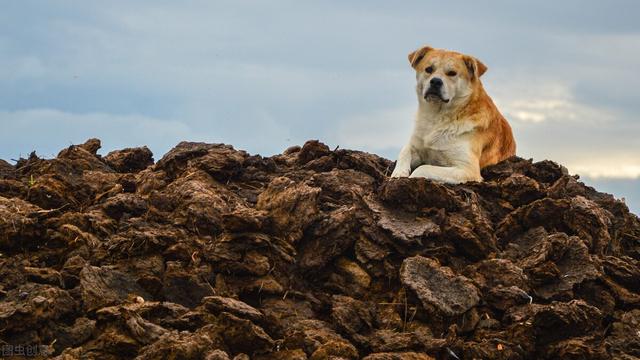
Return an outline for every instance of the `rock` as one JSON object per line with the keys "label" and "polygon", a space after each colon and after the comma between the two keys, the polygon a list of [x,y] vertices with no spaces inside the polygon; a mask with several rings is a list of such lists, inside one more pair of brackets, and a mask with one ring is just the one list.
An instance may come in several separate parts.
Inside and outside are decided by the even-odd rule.
{"label": "rock", "polygon": [[236,195],[227,189],[201,170],[197,171],[189,175],[175,180],[161,193],[154,193],[152,202],[155,208],[170,215],[173,225],[180,226],[200,234],[211,235],[217,235],[221,233],[224,227],[223,220],[224,215],[244,206],[244,202]]}
{"label": "rock", "polygon": [[146,320],[136,313],[125,308],[121,308],[121,314],[132,337],[142,344],[147,345],[153,343],[168,332],[167,330],[160,326]]}
{"label": "rock", "polygon": [[128,148],[121,150],[112,151],[104,157],[105,162],[114,170],[121,173],[133,173],[141,171],[145,169],[154,163],[152,152],[145,146],[144,147],[134,148]]}
{"label": "rock", "polygon": [[499,182],[500,192],[504,199],[514,206],[520,206],[528,204],[545,196],[544,189],[538,182],[531,178],[531,177],[519,174],[512,174],[511,176]]}
{"label": "rock", "polygon": [[139,354],[136,358],[137,360],[166,359],[193,359],[193,360],[205,358],[205,356],[221,356],[224,352],[211,353],[225,346],[213,329],[211,325],[207,325],[194,333],[186,332],[170,332],[163,335],[155,342],[140,349]]}
{"label": "rock", "polygon": [[247,207],[240,207],[229,213],[222,214],[222,219],[224,230],[230,232],[239,232],[258,231],[262,230],[267,220],[266,212]]}
{"label": "rock", "polygon": [[[57,158],[71,161],[75,171],[84,170],[103,170],[108,171],[110,170],[103,161],[97,154],[97,152],[101,147],[101,141],[98,139],[89,139],[84,144],[78,145],[72,145],[65,149],[59,152]],[[58,164],[61,165],[65,164]]]}
{"label": "rock", "polygon": [[57,351],[81,345],[90,339],[96,329],[96,320],[91,320],[85,317],[76,318],[72,325],[68,326],[64,324],[59,324],[55,331],[57,335],[56,340],[57,340],[54,346]]}
{"label": "rock", "polygon": [[325,266],[332,260],[340,255],[353,245],[356,239],[358,227],[357,209],[354,207],[341,207],[325,215],[321,220],[316,222],[308,231],[310,235],[309,240],[302,243],[299,256],[298,264],[304,269],[308,271],[316,270]]}
{"label": "rock", "polygon": [[370,305],[365,304],[361,301],[345,296],[335,295],[332,300],[331,319],[336,326],[345,333],[352,335],[363,332],[363,331],[372,327],[373,321],[373,315],[370,309]]}
{"label": "rock", "polygon": [[135,281],[130,275],[109,267],[98,267],[86,265],[80,273],[80,285],[83,303],[84,308],[88,311],[92,311],[102,307],[120,303],[125,300],[131,295],[137,295],[146,298],[151,298]]}
{"label": "rock", "polygon": [[[48,327],[50,322],[54,322],[64,318],[72,318],[78,305],[76,301],[69,292],[49,285],[44,285],[28,283],[7,292],[0,303],[0,327],[3,329],[11,329],[13,333],[24,331],[44,330],[43,326]],[[24,340],[30,340],[36,344],[37,337],[33,338],[36,334],[31,334]]]}
{"label": "rock", "polygon": [[329,154],[330,152],[329,147],[322,143],[317,140],[308,140],[297,153],[297,162],[300,164],[305,164],[313,160]]}
{"label": "rock", "polygon": [[573,338],[561,341],[548,347],[543,355],[545,359],[592,359],[596,360],[609,359],[610,357],[598,336],[587,336],[585,337]]}
{"label": "rock", "polygon": [[358,200],[374,190],[376,185],[376,179],[367,174],[349,167],[349,169],[332,169],[331,171],[318,173],[312,175],[307,184],[314,187],[319,187],[321,190],[319,202],[331,203],[337,205],[346,205]]}
{"label": "rock", "polygon": [[[263,193],[260,194],[256,208],[268,212],[276,228],[281,231],[287,231],[289,234],[287,240],[293,243],[297,242],[302,236],[303,232],[319,212],[318,205],[318,197],[321,189],[310,187],[304,184],[297,184],[288,178],[282,177],[274,179]],[[298,216],[290,216],[295,213]]]}
{"label": "rock", "polygon": [[378,184],[384,182],[392,172],[393,164],[392,162],[388,160],[369,153],[358,151],[340,149],[334,152],[336,160],[336,166],[340,169],[354,169],[366,174],[374,178]]}
{"label": "rock", "polygon": [[509,259],[489,259],[478,263],[473,267],[473,271],[470,272],[473,277],[473,280],[484,288],[493,288],[497,286],[505,286],[503,287],[515,286],[528,291],[529,283],[527,276],[521,268],[516,265]]}
{"label": "rock", "polygon": [[340,350],[339,352],[349,355],[349,358],[356,358],[358,353],[355,347],[330,328],[329,324],[322,321],[313,319],[314,320],[303,320],[295,322],[286,332],[283,338],[284,340],[282,346],[291,349],[303,349],[307,355],[311,356],[317,352],[317,356],[323,354],[328,355],[327,351],[333,346]]}
{"label": "rock", "polygon": [[7,162],[1,159],[0,160],[0,179],[10,178],[14,176],[15,171],[15,167]]}
{"label": "rock", "polygon": [[539,182],[548,184],[552,184],[560,178],[568,173],[567,169],[560,165],[548,160],[544,160],[533,164],[532,160],[527,160],[514,156],[504,161],[482,169],[482,175],[485,180],[491,180],[505,178],[515,174],[525,175]]}
{"label": "rock", "polygon": [[556,163],[512,158],[481,170],[485,181],[446,185],[424,179],[389,179],[394,162],[365,152],[331,148],[315,140],[273,156],[251,155],[227,145],[181,142],[156,163],[146,147],[117,150],[103,157],[97,153],[101,142],[92,138],[83,144],[71,146],[49,160],[33,154],[13,165],[0,161],[0,337],[3,344],[47,344],[40,355],[57,359],[401,359],[630,359],[639,357],[640,263],[640,221],[622,201],[587,186]]}
{"label": "rock", "polygon": [[195,307],[200,304],[203,298],[209,296],[213,295],[213,289],[210,284],[204,281],[190,270],[183,268],[179,262],[168,263],[164,274],[163,285],[163,293],[166,300],[191,308]]}
{"label": "rock", "polygon": [[331,274],[328,286],[338,289],[345,294],[356,294],[363,295],[371,285],[371,278],[367,272],[355,262],[350,261],[343,257],[341,257],[335,262],[336,272]]}
{"label": "rock", "polygon": [[637,280],[640,279],[640,262],[632,258],[626,257],[621,257],[605,256],[602,260],[602,264],[604,268],[604,272],[616,282],[621,284],[631,290],[636,292],[640,292],[640,282]]}
{"label": "rock", "polygon": [[[78,358],[96,358],[112,356],[116,354],[121,357],[126,358],[135,358],[137,354],[139,358],[145,358],[145,348],[140,349],[140,344],[125,332],[114,326],[109,326],[102,331],[93,339],[80,348]],[[168,353],[166,346],[162,354]],[[158,354],[150,358],[157,358]],[[142,354],[138,352],[142,350]]]}
{"label": "rock", "polygon": [[533,298],[523,290],[515,286],[505,287],[500,285],[496,287],[489,289],[485,296],[485,300],[490,306],[503,311],[517,305],[520,305],[532,302]]}
{"label": "rock", "polygon": [[607,347],[611,349],[610,353],[613,357],[623,359],[627,358],[632,359],[632,356],[638,356],[640,347],[640,310],[636,309],[623,314],[621,318],[612,323],[610,334],[605,340]]}
{"label": "rock", "polygon": [[611,214],[598,207],[595,203],[581,196],[558,200],[547,198],[538,200],[520,208],[507,216],[498,226],[497,232],[499,238],[510,239],[516,233],[522,233],[526,229],[542,226],[548,231],[561,231],[566,232],[570,235],[575,235],[588,241],[588,246],[591,252],[602,254],[607,244],[611,243],[611,238],[608,230],[611,223]]}
{"label": "rock", "polygon": [[444,185],[424,179],[393,178],[383,183],[379,192],[381,199],[388,205],[395,208],[399,208],[409,212],[416,212],[421,209],[429,207],[438,208],[442,208],[448,211],[457,211],[460,207],[460,201],[452,190]]}
{"label": "rock", "polygon": [[388,352],[405,350],[420,347],[421,343],[417,335],[411,332],[398,332],[390,330],[378,330],[368,337],[367,342],[372,351],[381,353]]}
{"label": "rock", "polygon": [[274,346],[274,341],[262,328],[254,324],[249,320],[242,319],[228,313],[222,312],[219,318],[219,325],[222,329],[221,334],[225,342],[233,352],[263,353],[271,351]]}
{"label": "rock", "polygon": [[533,324],[537,337],[536,341],[540,344],[545,344],[562,339],[589,334],[600,325],[602,318],[601,312],[596,308],[591,306],[580,300],[573,300],[567,303],[563,303],[555,302],[537,312],[533,318]]}
{"label": "rock", "polygon": [[261,309],[265,316],[265,323],[270,325],[268,330],[272,333],[278,334],[280,338],[284,338],[284,333],[299,321],[312,319],[316,316],[309,302],[290,298],[279,298],[268,298],[263,301]]}
{"label": "rock", "polygon": [[429,218],[417,216],[406,211],[389,209],[371,200],[366,203],[373,212],[379,226],[390,234],[392,238],[404,245],[422,245],[426,239],[435,237],[441,234],[441,227]]}
{"label": "rock", "polygon": [[0,250],[7,251],[16,251],[22,249],[27,249],[36,246],[44,235],[45,231],[42,225],[34,215],[43,210],[38,207],[20,199],[10,199],[0,196]]}
{"label": "rock", "polygon": [[49,268],[24,267],[24,271],[27,279],[36,283],[48,284],[58,286],[62,286],[63,282],[62,277],[59,272],[53,269]]}
{"label": "rock", "polygon": [[445,236],[452,240],[455,248],[467,257],[475,260],[479,260],[488,257],[492,252],[496,251],[496,242],[491,229],[482,229],[476,224],[474,224],[473,218],[469,218],[458,214],[453,214],[448,219],[444,229]]}
{"label": "rock", "polygon": [[400,273],[400,279],[404,285],[414,291],[425,309],[430,312],[435,312],[447,317],[458,316],[477,305],[480,299],[477,290],[473,284],[468,278],[455,274],[450,268],[442,266],[435,260],[418,256],[404,259]]}
{"label": "rock", "polygon": [[247,154],[242,151],[237,151],[232,148],[234,147],[222,146],[218,146],[209,150],[206,155],[193,160],[194,167],[199,168],[217,180],[222,182],[237,176],[242,170],[242,166]]}
{"label": "rock", "polygon": [[[26,196],[29,189],[28,185],[21,182],[17,180],[11,179],[2,179],[2,171],[0,168],[0,191],[5,197],[10,198],[22,198]],[[9,175],[5,176],[9,178]]]}
{"label": "rock", "polygon": [[233,148],[229,146],[221,144],[211,144],[188,142],[181,142],[161,158],[155,165],[155,169],[164,171],[168,175],[170,179],[175,179],[181,172],[185,170],[190,163],[191,160],[201,158],[213,150],[215,152],[229,153],[229,151],[233,151]]}
{"label": "rock", "polygon": [[146,201],[139,195],[122,193],[124,194],[118,194],[108,199],[102,206],[103,211],[112,218],[119,221],[123,216],[130,217],[136,217],[142,215],[148,211],[148,206]]}
{"label": "rock", "polygon": [[256,322],[262,321],[264,317],[262,313],[253,307],[241,301],[230,298],[218,296],[209,296],[204,298],[203,299],[203,305],[207,310],[212,312],[215,314],[225,311],[240,317]]}
{"label": "rock", "polygon": [[537,230],[513,242],[511,252],[512,259],[520,259],[516,262],[527,274],[537,296],[547,299],[568,299],[573,297],[572,291],[575,285],[597,276],[598,270],[585,243],[577,237],[569,237],[563,233],[547,235],[545,230]]}

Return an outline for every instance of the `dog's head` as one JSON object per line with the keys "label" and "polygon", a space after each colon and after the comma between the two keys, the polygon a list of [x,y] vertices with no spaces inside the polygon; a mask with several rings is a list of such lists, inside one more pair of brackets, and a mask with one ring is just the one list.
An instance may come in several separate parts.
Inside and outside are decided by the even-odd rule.
{"label": "dog's head", "polygon": [[471,56],[445,50],[432,48],[427,45],[409,54],[409,61],[416,72],[417,84],[416,88],[419,101],[442,106],[456,106],[466,101],[480,82],[479,77],[486,72],[487,68],[482,62]]}

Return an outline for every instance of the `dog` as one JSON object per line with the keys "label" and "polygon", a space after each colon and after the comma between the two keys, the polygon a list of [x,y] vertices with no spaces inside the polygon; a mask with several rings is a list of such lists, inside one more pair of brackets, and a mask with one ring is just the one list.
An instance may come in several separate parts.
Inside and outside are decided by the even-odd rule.
{"label": "dog", "polygon": [[408,58],[411,65],[416,72],[418,105],[413,131],[409,141],[401,150],[391,177],[422,177],[445,183],[460,183],[470,181],[482,181],[481,169],[515,155],[516,146],[510,126],[483,88],[480,78],[488,68],[479,60],[471,56],[452,51],[425,46],[409,54]]}

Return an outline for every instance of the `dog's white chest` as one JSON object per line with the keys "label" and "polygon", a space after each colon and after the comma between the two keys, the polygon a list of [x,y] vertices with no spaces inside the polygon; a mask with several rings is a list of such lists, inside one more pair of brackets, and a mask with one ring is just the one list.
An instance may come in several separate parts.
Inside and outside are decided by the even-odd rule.
{"label": "dog's white chest", "polygon": [[420,147],[425,148],[430,148],[436,150],[445,150],[458,147],[462,143],[468,142],[467,136],[474,128],[474,124],[469,121],[449,121],[445,119],[436,119],[436,121],[425,121],[421,119],[416,125],[414,137],[421,142]]}
{"label": "dog's white chest", "polygon": [[420,136],[422,141],[422,148],[429,148],[435,150],[445,150],[451,147],[454,143],[458,142],[458,134],[453,127],[433,127],[428,129]]}
{"label": "dog's white chest", "polygon": [[436,119],[436,121],[426,121],[416,124],[415,132],[412,140],[414,147],[418,152],[421,158],[424,163],[446,166],[455,163],[458,159],[467,157],[470,150],[470,139],[469,135],[474,127],[472,123],[464,121],[454,122],[443,119]]}

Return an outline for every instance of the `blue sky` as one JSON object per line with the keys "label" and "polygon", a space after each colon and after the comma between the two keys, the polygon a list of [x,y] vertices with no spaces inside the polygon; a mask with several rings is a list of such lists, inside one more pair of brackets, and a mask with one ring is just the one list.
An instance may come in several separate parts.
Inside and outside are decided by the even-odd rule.
{"label": "blue sky", "polygon": [[0,17],[0,159],[15,159],[35,150],[43,156],[53,156],[64,146],[100,136],[104,150],[148,144],[158,158],[180,140],[224,142],[254,153],[269,155],[316,137],[332,146],[361,149],[393,158],[410,133],[415,104],[414,75],[407,62],[407,53],[424,44],[457,50],[476,56],[489,66],[482,82],[513,126],[520,156],[559,161],[588,182],[625,199],[636,212],[640,211],[640,102],[638,98],[640,58],[640,4],[636,1],[492,1],[489,6],[480,2],[386,1],[183,1],[23,1],[5,2]]}

